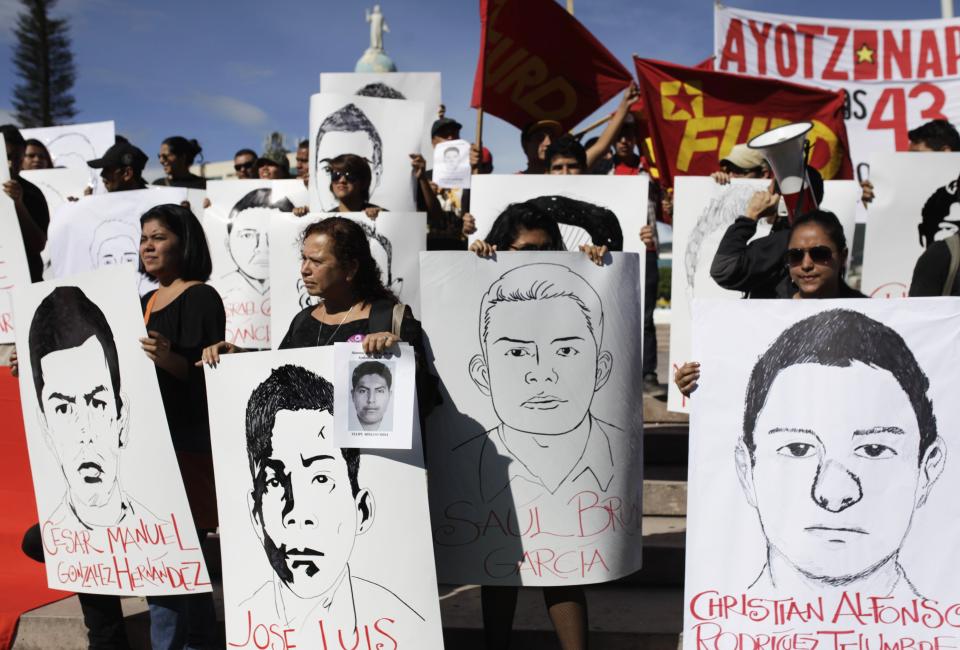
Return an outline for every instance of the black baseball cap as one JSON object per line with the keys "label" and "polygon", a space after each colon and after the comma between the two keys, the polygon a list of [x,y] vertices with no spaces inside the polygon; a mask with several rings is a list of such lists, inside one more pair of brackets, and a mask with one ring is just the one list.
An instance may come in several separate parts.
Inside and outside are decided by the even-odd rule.
{"label": "black baseball cap", "polygon": [[141,150],[128,142],[119,142],[110,147],[101,158],[88,161],[88,166],[92,168],[113,168],[130,166],[139,172],[143,170],[148,161],[147,155]]}
{"label": "black baseball cap", "polygon": [[459,130],[463,128],[461,124],[452,118],[443,117],[433,122],[431,129],[431,137],[435,137],[438,131],[443,128],[448,126],[452,126]]}

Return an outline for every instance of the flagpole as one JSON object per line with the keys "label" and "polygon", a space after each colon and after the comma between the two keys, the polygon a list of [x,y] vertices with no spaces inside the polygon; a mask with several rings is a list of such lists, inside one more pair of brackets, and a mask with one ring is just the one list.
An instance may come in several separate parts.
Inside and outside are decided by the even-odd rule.
{"label": "flagpole", "polygon": [[477,110],[476,131],[476,144],[482,155],[482,139],[483,117],[483,108],[479,106]]}
{"label": "flagpole", "polygon": [[[574,0],[567,0],[566,2],[566,6],[567,10],[570,15],[574,15]],[[945,2],[948,0],[941,0]]]}
{"label": "flagpole", "polygon": [[613,115],[611,114],[598,120],[594,122],[582,129],[578,131],[571,134],[574,138],[579,138],[591,131],[608,122],[612,119]]}
{"label": "flagpole", "polygon": [[[941,0],[942,18],[954,18],[953,0]],[[568,7],[572,2],[572,0],[568,0]]]}

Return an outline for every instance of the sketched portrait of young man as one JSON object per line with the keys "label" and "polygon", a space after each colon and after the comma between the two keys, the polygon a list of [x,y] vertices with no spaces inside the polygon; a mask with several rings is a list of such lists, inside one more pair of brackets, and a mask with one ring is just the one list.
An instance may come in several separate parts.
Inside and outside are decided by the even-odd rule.
{"label": "sketched portrait of young man", "polygon": [[375,504],[371,490],[361,487],[359,450],[336,448],[333,442],[333,384],[301,366],[285,365],[278,367],[250,394],[246,410],[246,440],[252,487],[247,497],[252,524],[273,570],[272,577],[242,604],[257,612],[275,612],[279,622],[300,628],[315,627],[315,620],[335,621],[341,629],[350,629],[376,619],[369,616],[384,611],[396,616],[422,617],[388,588],[353,574],[350,563],[357,537],[369,531],[374,522]]}
{"label": "sketched portrait of young man", "polygon": [[562,487],[607,491],[616,470],[609,437],[623,431],[590,413],[594,395],[610,378],[614,357],[603,348],[604,310],[597,292],[582,276],[559,264],[530,264],[511,269],[494,282],[481,299],[478,323],[480,350],[469,362],[469,373],[478,390],[490,397],[499,425],[457,446],[478,456],[477,466],[480,494],[487,503],[508,489],[532,494],[555,493]]}
{"label": "sketched portrait of young man", "polygon": [[259,188],[248,193],[235,204],[229,213],[226,226],[227,234],[226,247],[236,269],[223,276],[219,289],[226,299],[230,293],[246,293],[251,289],[264,296],[269,290],[269,222],[275,215],[276,211],[292,213],[294,206],[288,198],[284,197],[277,201],[273,200],[271,188]]}
{"label": "sketched portrait of young man", "polygon": [[46,444],[58,463],[66,484],[63,500],[46,520],[61,527],[79,530],[122,525],[139,526],[142,520],[149,525],[160,520],[121,488],[120,456],[128,444],[130,404],[122,392],[119,359],[112,331],[103,312],[77,287],[56,287],[38,306],[31,322],[28,341],[32,378],[38,405],[38,418]]}
{"label": "sketched portrait of young man", "polygon": [[797,594],[835,590],[912,598],[920,595],[898,559],[917,510],[924,505],[945,464],[947,447],[938,434],[933,406],[928,395],[929,381],[904,339],[890,327],[853,310],[831,309],[803,319],[781,333],[754,365],[746,391],[742,435],[734,453],[738,476],[749,504],[755,509],[766,541],[766,562],[750,589],[761,594]]}
{"label": "sketched portrait of young man", "polygon": [[380,431],[392,431],[392,413],[390,409],[393,393],[393,373],[385,362],[374,360],[367,360],[356,365],[351,374],[351,402],[352,412],[349,419],[351,430]]}
{"label": "sketched portrait of young man", "polygon": [[330,178],[327,162],[342,154],[353,154],[366,159],[371,169],[371,179],[369,193],[372,197],[380,183],[383,169],[383,142],[378,130],[363,111],[352,102],[325,117],[315,133],[315,149],[316,153],[314,173],[316,190],[320,203],[325,211],[335,211],[339,204],[329,192]]}

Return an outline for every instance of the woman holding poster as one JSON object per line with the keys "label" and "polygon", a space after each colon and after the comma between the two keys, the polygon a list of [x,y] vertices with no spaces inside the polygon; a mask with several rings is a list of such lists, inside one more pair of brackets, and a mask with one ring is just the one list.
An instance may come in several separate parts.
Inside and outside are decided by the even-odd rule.
{"label": "woman holding poster", "polygon": [[[212,264],[203,228],[189,209],[169,204],[155,207],[141,216],[140,270],[159,283],[159,288],[141,297],[148,336],[141,340],[142,348],[155,365],[168,424],[200,541],[217,526],[217,517],[205,385],[202,371],[194,366],[204,348],[225,337],[225,311],[219,294],[205,282],[209,279]],[[216,619],[212,593],[177,596],[149,597],[152,646],[156,648],[179,647],[212,647],[217,640]]]}

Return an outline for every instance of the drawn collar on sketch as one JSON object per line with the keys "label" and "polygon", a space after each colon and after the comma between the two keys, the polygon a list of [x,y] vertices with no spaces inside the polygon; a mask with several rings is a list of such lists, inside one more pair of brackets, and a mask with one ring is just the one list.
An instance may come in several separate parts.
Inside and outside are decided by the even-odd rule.
{"label": "drawn collar on sketch", "polygon": [[[510,470],[514,476],[527,474],[553,493],[565,482],[583,476],[589,469],[603,491],[609,485],[614,463],[606,429],[617,430],[591,414],[592,397],[608,380],[614,363],[611,353],[603,350],[603,306],[597,293],[585,279],[564,266],[553,264],[530,264],[511,269],[492,284],[480,302],[479,333],[482,353],[471,358],[469,372],[478,389],[490,397],[500,425],[462,445],[481,444],[478,463],[496,451],[519,462]],[[486,484],[481,472],[481,491],[485,498],[503,488]]]}
{"label": "drawn collar on sketch", "polygon": [[946,445],[938,435],[932,404],[927,394],[929,382],[903,338],[889,327],[856,311],[833,309],[808,317],[787,328],[755,363],[746,392],[743,433],[735,452],[738,476],[749,504],[756,509],[766,544],[765,567],[750,588],[757,591],[792,594],[833,589],[883,595],[919,596],[900,563],[900,551],[913,523],[916,510],[923,506],[945,463]]}
{"label": "drawn collar on sketch", "polygon": [[360,456],[357,449],[337,449],[333,444],[333,386],[325,379],[299,366],[285,365],[275,369],[251,394],[246,409],[247,450],[253,486],[247,497],[251,521],[272,569],[272,577],[245,602],[256,601],[266,612],[270,601],[284,624],[309,624],[308,619],[319,607],[327,611],[323,618],[350,616],[356,626],[358,610],[363,610],[362,596],[377,591],[376,602],[397,601],[406,609],[413,610],[389,589],[352,575],[349,564],[357,537],[373,526],[375,507],[372,493],[359,485]]}
{"label": "drawn collar on sketch", "polygon": [[121,392],[118,354],[111,329],[103,313],[78,287],[56,287],[41,303],[34,314],[29,333],[29,350],[32,376],[38,404],[38,418],[47,446],[56,458],[66,482],[66,491],[62,502],[47,519],[57,522],[74,521],[85,528],[113,526],[130,519],[131,515],[155,517],[122,490],[120,482],[120,455],[129,442],[129,402]]}

